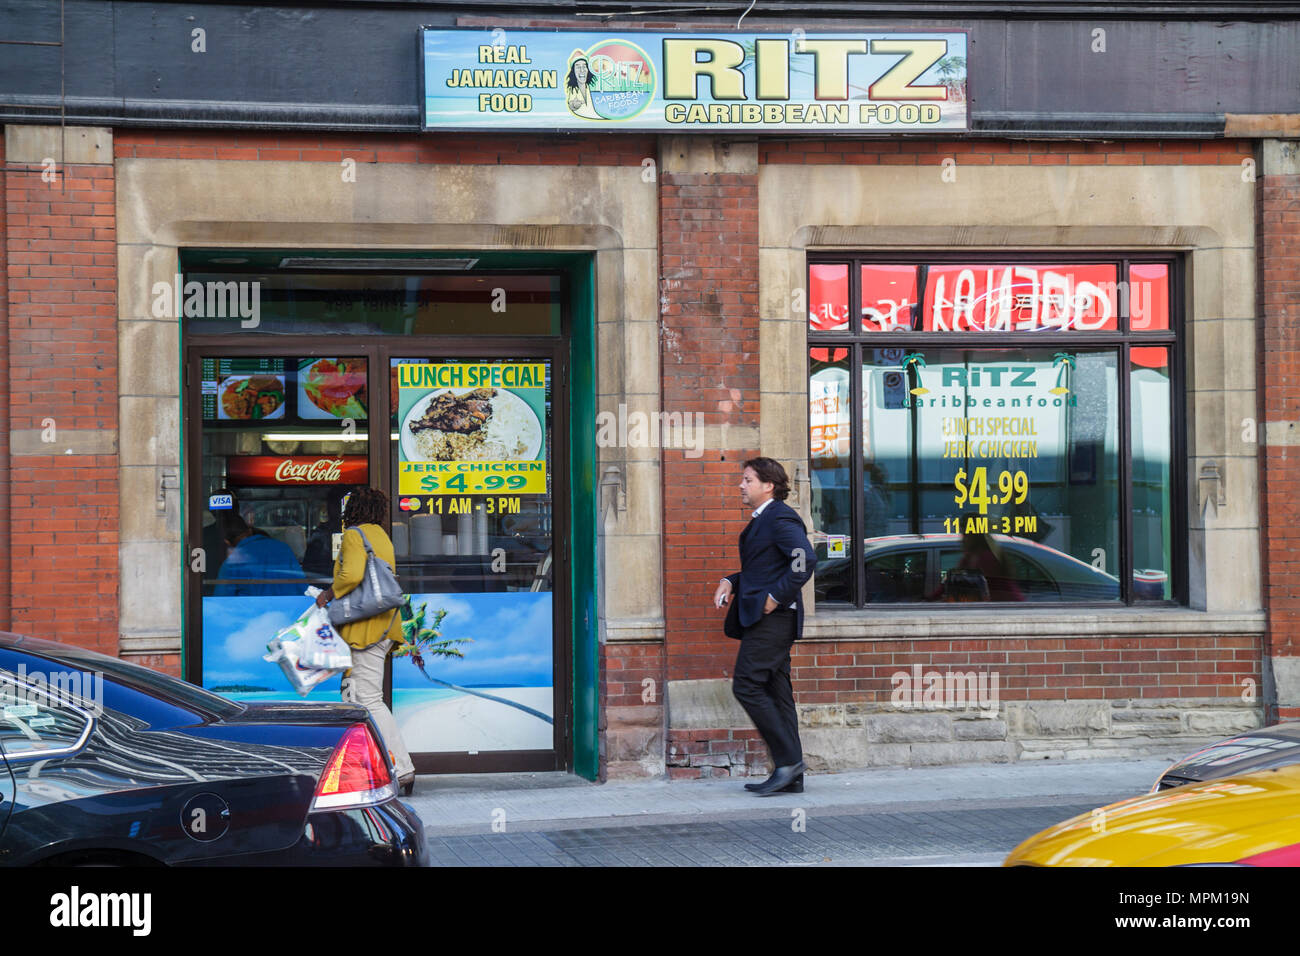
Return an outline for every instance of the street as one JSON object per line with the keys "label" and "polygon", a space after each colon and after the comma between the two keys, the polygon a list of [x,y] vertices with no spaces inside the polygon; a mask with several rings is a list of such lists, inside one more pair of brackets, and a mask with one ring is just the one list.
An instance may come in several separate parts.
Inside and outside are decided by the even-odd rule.
{"label": "street", "polygon": [[860,771],[807,776],[806,792],[759,799],[743,791],[742,778],[683,782],[619,781],[599,786],[566,774],[420,776],[412,803],[424,821],[435,866],[996,866],[1023,839],[1062,820],[1146,791],[1168,762],[1157,760],[1098,760]]}

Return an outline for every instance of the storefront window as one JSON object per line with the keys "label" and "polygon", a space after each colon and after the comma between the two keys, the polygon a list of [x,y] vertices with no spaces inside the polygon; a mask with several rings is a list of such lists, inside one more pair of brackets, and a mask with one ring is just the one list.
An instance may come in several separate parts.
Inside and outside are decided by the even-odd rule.
{"label": "storefront window", "polygon": [[[1112,603],[1171,599],[1175,596],[1171,358],[1168,263],[1143,265],[1140,280],[1149,288],[1131,294],[1119,280],[1127,263],[1005,265],[864,263],[854,271],[861,285],[847,292],[863,304],[863,333],[819,330],[817,315],[810,315],[809,381],[813,540],[819,558],[814,590],[822,602],[853,604],[956,601]],[[1130,329],[1129,303],[1140,298],[1149,329]],[[1170,345],[1141,345],[1139,336],[1153,336]]]}
{"label": "storefront window", "polygon": [[[433,686],[412,669],[395,675],[394,712],[415,752],[549,749],[553,735],[553,625],[552,362],[545,358],[469,360],[432,356],[392,358],[391,456],[398,491],[392,502],[392,529],[399,576],[417,614],[423,614],[431,627],[438,612],[452,609],[471,629],[455,632],[474,641],[459,648],[462,657],[435,661],[441,683]],[[434,719],[465,692],[461,685],[477,688],[474,693],[496,703],[481,716],[456,722]]]}
{"label": "storefront window", "polygon": [[[278,666],[260,660],[267,640],[275,634],[268,622],[293,621],[309,603],[303,592],[310,584],[329,587],[341,521],[340,502],[346,492],[368,484],[369,398],[367,361],[363,356],[337,357],[210,357],[201,359],[201,416],[199,422],[202,476],[202,621],[204,641],[203,685],[234,699],[284,698]],[[312,690],[312,699],[337,699],[337,677]]]}

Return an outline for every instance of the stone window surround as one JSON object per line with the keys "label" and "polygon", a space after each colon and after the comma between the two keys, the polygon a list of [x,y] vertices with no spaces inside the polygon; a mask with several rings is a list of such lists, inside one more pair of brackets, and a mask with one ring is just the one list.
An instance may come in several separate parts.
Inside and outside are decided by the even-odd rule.
{"label": "stone window surround", "polygon": [[[183,639],[180,492],[169,491],[162,512],[155,505],[159,473],[180,468],[180,337],[175,318],[155,319],[150,310],[152,283],[173,281],[182,247],[449,250],[575,251],[592,253],[595,261],[597,411],[626,403],[630,410],[655,411],[659,402],[657,189],[643,180],[640,167],[378,165],[365,168],[367,182],[341,184],[337,166],[327,163],[214,160],[119,159],[116,163],[121,460],[121,649],[122,654],[178,653]],[[612,470],[623,490],[616,502],[601,502],[598,542],[601,565],[599,634],[662,641],[662,514],[658,448],[598,448],[597,483]]]}
{"label": "stone window surround", "polygon": [[[887,228],[837,222],[825,215],[818,226],[799,221],[774,243],[771,231],[772,165],[760,174],[761,294],[764,414],[759,434],[768,453],[798,461],[796,495],[807,495],[805,386],[801,366],[794,368],[796,387],[789,389],[790,371],[771,359],[785,346],[798,355],[806,346],[805,322],[791,318],[782,308],[801,280],[808,250],[1000,248],[1040,246],[1064,251],[1141,247],[1188,254],[1192,293],[1186,343],[1192,382],[1206,390],[1189,389],[1189,506],[1195,510],[1197,450],[1212,458],[1209,438],[1216,429],[1196,430],[1196,411],[1219,412],[1219,458],[1228,453],[1227,402],[1243,403],[1254,416],[1254,363],[1222,362],[1216,390],[1203,367],[1214,360],[1196,349],[1202,331],[1218,326],[1223,349],[1242,349],[1242,337],[1227,334],[1231,322],[1253,322],[1254,237],[1232,244],[1212,226],[1217,217],[1209,202],[1201,210],[1207,226],[1123,224],[1106,227],[984,223],[978,226],[891,225]],[[516,224],[472,227],[444,222],[455,238],[436,243],[434,231],[395,216],[391,225],[344,215],[333,221],[312,220],[313,203],[302,176],[288,196],[301,207],[274,223],[257,217],[269,211],[247,202],[221,216],[203,207],[220,203],[219,178],[204,170],[205,188],[181,190],[190,201],[196,192],[207,199],[163,222],[150,222],[147,237],[126,229],[170,183],[190,177],[163,176],[163,183],[133,187],[127,168],[152,163],[176,167],[253,165],[231,161],[123,160],[118,163],[120,334],[123,372],[142,328],[130,324],[151,321],[138,305],[152,281],[173,275],[179,245],[265,246],[269,244],[363,248],[464,248],[468,242],[487,248],[589,248],[596,253],[598,296],[598,407],[653,405],[658,395],[657,321],[632,320],[629,315],[657,315],[652,277],[657,274],[653,208],[649,229],[630,239],[613,231],[601,236],[549,225],[546,244],[537,245],[538,233],[520,216]],[[601,506],[601,555],[605,565],[602,581],[638,582],[635,593],[602,587],[601,638],[629,642],[660,642],[663,633],[658,459],[653,449],[599,449],[598,480],[613,467],[620,490]],[[1257,592],[1244,606],[1215,608],[1221,613],[1200,613],[1208,594],[1193,581],[1191,609],[1145,608],[1069,611],[1019,618],[1019,623],[1071,633],[1152,633],[1157,622],[1181,633],[1263,632]],[[883,639],[904,636],[1011,636],[1005,620],[978,621],[971,613],[941,613],[925,612],[825,612],[810,617],[807,637],[812,640]],[[179,414],[172,390],[171,410],[152,417],[126,414],[142,410],[123,377],[123,500],[139,489],[127,479],[127,469],[179,462],[179,448],[169,450],[167,435],[130,435],[129,421],[164,421]],[[1229,531],[1241,532],[1255,544],[1253,560],[1257,568],[1258,513],[1252,499],[1244,525],[1224,526],[1234,510],[1231,500],[1223,516],[1207,503],[1210,520],[1199,522],[1200,513],[1189,514],[1193,565]],[[123,652],[175,652],[179,647],[179,603],[174,625],[123,627]],[[1245,499],[1257,483],[1253,449],[1244,455],[1238,446],[1237,462],[1227,462],[1228,482]],[[180,569],[179,528],[159,542],[171,545],[171,567]],[[1230,369],[1248,372],[1247,386],[1224,389]],[[163,333],[164,354],[178,350],[173,321],[170,335]],[[1206,168],[1164,167],[1161,173],[1188,173],[1206,175]],[[311,171],[320,164],[255,164]],[[865,175],[874,167],[836,169],[839,175]],[[530,175],[553,173],[559,168],[518,167]],[[1209,174],[1238,176],[1237,169],[1209,167]],[[600,177],[595,167],[565,174]],[[488,167],[478,176],[501,176],[502,167]],[[1119,169],[1085,170],[1095,175],[1116,176]],[[607,335],[619,326],[623,341],[613,344]],[[156,596],[156,580],[138,582]],[[807,167],[787,167],[806,179]],[[124,554],[132,542],[124,527]],[[572,209],[565,209],[559,222],[572,218]],[[1253,334],[1244,346],[1253,357]],[[492,193],[491,179],[478,187]],[[123,612],[129,598],[123,581]],[[475,167],[455,167],[460,175]]]}
{"label": "stone window surround", "polygon": [[[808,517],[810,481],[806,455],[807,397],[802,365],[778,363],[773,357],[807,352],[807,319],[789,308],[804,287],[808,252],[919,252],[962,249],[981,254],[1031,248],[1064,253],[1138,249],[1185,255],[1188,290],[1183,346],[1187,371],[1189,607],[1123,607],[984,612],[930,608],[905,610],[856,609],[813,612],[806,619],[804,641],[868,641],[933,638],[1177,634],[1263,634],[1266,620],[1260,598],[1257,446],[1245,444],[1236,423],[1255,416],[1254,184],[1244,184],[1238,167],[1096,167],[963,168],[958,176],[978,189],[946,193],[937,167],[760,166],[761,443],[766,453],[796,462],[795,506]],[[1201,463],[1219,461],[1228,495],[1223,508],[1196,483]],[[1214,194],[1243,189],[1235,205]]]}

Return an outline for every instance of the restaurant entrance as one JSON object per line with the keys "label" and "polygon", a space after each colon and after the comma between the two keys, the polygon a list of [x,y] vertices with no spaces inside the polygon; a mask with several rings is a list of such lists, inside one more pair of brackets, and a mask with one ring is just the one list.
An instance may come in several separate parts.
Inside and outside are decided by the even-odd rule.
{"label": "restaurant entrance", "polygon": [[[261,335],[209,316],[186,316],[185,367],[187,534],[186,678],[226,696],[243,700],[299,699],[276,664],[262,660],[268,641],[309,607],[306,586],[328,587],[342,534],[341,501],[348,491],[368,485],[386,492],[399,581],[410,596],[407,631],[421,642],[421,661],[400,653],[390,657],[385,693],[419,772],[551,770],[571,768],[571,642],[569,436],[569,342],[563,276],[510,273],[477,276],[313,274],[279,270],[232,276],[189,273],[185,281],[258,282]],[[338,676],[312,687],[307,700],[339,700]]]}

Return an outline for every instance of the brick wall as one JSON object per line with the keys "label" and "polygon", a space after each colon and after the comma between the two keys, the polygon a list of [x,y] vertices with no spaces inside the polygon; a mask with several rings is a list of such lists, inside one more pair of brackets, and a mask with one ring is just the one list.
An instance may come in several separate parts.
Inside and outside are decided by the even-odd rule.
{"label": "brick wall", "polygon": [[[703,413],[705,425],[758,426],[759,414],[757,174],[662,173],[660,194],[662,407],[666,412]],[[732,673],[737,645],[721,634],[722,614],[709,603],[719,577],[737,570],[736,540],[749,519],[737,495],[741,463],[758,449],[733,448],[720,451],[709,449],[702,458],[687,458],[684,451],[663,451],[664,570],[667,679],[714,678]]]}
{"label": "brick wall", "polygon": [[[0,342],[4,347],[0,349],[0,630],[10,630],[11,626],[11,509],[9,439],[10,424],[9,409],[9,357],[7,255],[7,210],[6,189],[7,175],[0,174]],[[4,128],[0,125],[0,172],[6,169]]]}
{"label": "brick wall", "polygon": [[118,428],[116,273],[114,171],[110,163],[61,166],[54,182],[42,181],[42,165],[7,162],[4,184],[9,426],[24,445],[10,449],[9,472],[10,530],[8,544],[11,629],[116,654],[118,649],[118,460],[115,454],[81,453],[91,436]]}
{"label": "brick wall", "polygon": [[[1163,733],[1211,733],[1239,725],[1242,680],[1260,681],[1261,647],[1256,637],[1200,637],[866,642],[807,642],[795,645],[792,676],[797,700],[808,723],[822,727],[869,714],[893,711],[891,674],[912,668],[998,671],[1002,702],[1103,703],[1088,720],[1105,723],[1111,744],[1148,733],[1132,712],[1143,701],[1193,700],[1215,712],[1199,723],[1178,715],[1177,726],[1151,718],[1153,740]],[[758,418],[757,293],[752,223],[744,214],[756,208],[757,198],[745,177],[663,175],[661,191],[661,245],[663,408],[705,411],[707,421],[757,425]],[[673,451],[664,451],[666,655],[669,680],[730,678],[736,646],[721,635],[721,618],[707,604],[720,575],[735,569],[735,539],[748,520],[734,493],[739,463],[758,449],[733,449],[692,461]],[[759,140],[759,163],[820,164],[939,165],[948,157],[960,165],[1238,165],[1254,152],[1249,141],[1074,143],[917,140]],[[670,777],[766,773],[767,752],[753,730],[736,728],[688,729],[669,726],[667,760]],[[977,728],[995,757],[1014,752],[1029,729],[1006,726],[991,734],[984,722]],[[741,254],[735,262],[719,258],[721,249]],[[745,298],[723,302],[723,290]]]}
{"label": "brick wall", "polygon": [[[874,719],[874,742],[895,748],[887,762],[926,763],[927,751],[977,739],[991,758],[1014,759],[1022,754],[1048,753],[1071,738],[1118,753],[1123,746],[1181,734],[1215,735],[1242,729],[1241,698],[1242,680],[1261,681],[1259,639],[1239,636],[1135,638],[911,640],[860,642],[806,641],[796,643],[792,656],[792,678],[799,707],[806,751],[815,766],[820,756],[815,729],[864,727]],[[771,772],[766,749],[753,729],[668,729],[668,771],[672,777],[742,776]],[[928,674],[985,673],[985,687],[995,699],[996,720],[960,723],[966,707],[939,714],[923,698]],[[1044,728],[1042,720],[1017,721],[1010,716],[1036,702],[1065,703],[1065,718],[1053,716],[1056,725]],[[1198,709],[1184,713],[1182,707],[1158,709],[1181,698],[1196,699]],[[1083,720],[1071,704],[1100,703]],[[905,717],[918,714],[929,718],[918,726]]]}
{"label": "brick wall", "polygon": [[665,679],[663,644],[654,643],[606,644],[602,646],[598,695],[601,712],[601,778],[617,778],[660,773],[664,749]]}
{"label": "brick wall", "polygon": [[[1295,442],[1296,421],[1300,416],[1300,305],[1300,175],[1265,175],[1257,192],[1259,263],[1257,314],[1261,317],[1257,346],[1261,438],[1266,430],[1270,437],[1261,450],[1261,508],[1265,528],[1262,561],[1264,595],[1269,614],[1267,653],[1274,657],[1300,657],[1300,567],[1294,560],[1300,545],[1300,477],[1296,463],[1298,448],[1282,442]],[[1274,716],[1279,720],[1300,720],[1300,707],[1283,705]]]}

